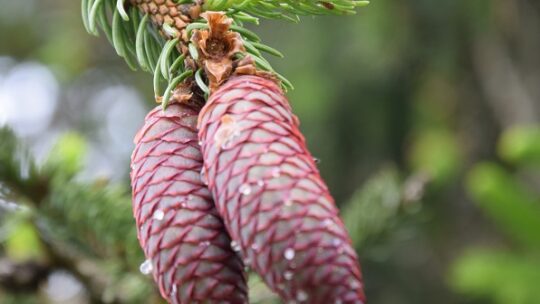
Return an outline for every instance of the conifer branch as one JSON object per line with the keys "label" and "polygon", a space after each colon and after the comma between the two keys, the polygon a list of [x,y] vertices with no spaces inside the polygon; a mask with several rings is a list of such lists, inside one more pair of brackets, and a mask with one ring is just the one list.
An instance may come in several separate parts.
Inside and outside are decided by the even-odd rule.
{"label": "conifer branch", "polygon": [[233,14],[241,11],[256,16],[269,19],[284,19],[297,22],[299,15],[339,15],[354,14],[357,7],[368,5],[370,1],[348,0],[335,0],[325,1],[303,0],[212,0],[208,0],[204,2],[203,8],[206,10],[219,11],[227,11]]}
{"label": "conifer branch", "polygon": [[[279,51],[261,43],[258,36],[244,27],[244,22],[258,24],[259,18],[276,19],[284,19],[297,22],[299,15],[352,14],[355,8],[366,5],[369,1],[351,0],[330,0],[326,1],[304,0],[297,1],[287,0],[204,0],[82,0],[82,8],[83,22],[88,32],[95,35],[99,34],[98,28],[104,33],[114,47],[118,55],[124,58],[129,67],[133,69],[139,67],[154,74],[154,89],[157,102],[161,102],[165,105],[179,82],[188,82],[192,84],[192,91],[208,96],[208,88],[212,90],[211,80],[200,59],[196,46],[191,43],[194,32],[209,29],[209,23],[201,16],[204,11],[221,11],[233,21],[228,30],[239,34],[244,48],[233,56],[239,61],[250,56],[255,70],[267,72],[280,80],[284,89],[292,89],[292,84],[276,72],[261,53],[284,57]],[[190,76],[181,78],[187,71],[192,71]],[[244,60],[244,65],[250,61]],[[162,92],[162,87],[168,88]]]}
{"label": "conifer branch", "polygon": [[[120,291],[112,291],[114,284],[118,285],[124,280],[144,280],[135,266],[143,259],[137,244],[136,233],[132,228],[132,218],[130,214],[130,195],[120,187],[110,185],[102,181],[97,181],[91,184],[81,183],[76,175],[80,168],[82,156],[84,152],[84,141],[75,135],[66,135],[57,144],[43,165],[39,167],[9,128],[0,128],[0,217],[4,211],[10,213],[0,218],[1,228],[5,228],[6,222],[1,221],[7,218],[13,219],[22,215],[36,233],[42,246],[38,249],[48,258],[42,267],[67,270],[85,285],[93,303],[102,303],[103,295],[107,292],[112,300],[128,298],[140,300],[149,296],[152,291],[140,288],[131,294],[125,294]],[[93,271],[86,271],[80,268],[81,261],[86,265],[97,259],[114,259],[118,269],[112,270],[105,267],[90,267]]]}

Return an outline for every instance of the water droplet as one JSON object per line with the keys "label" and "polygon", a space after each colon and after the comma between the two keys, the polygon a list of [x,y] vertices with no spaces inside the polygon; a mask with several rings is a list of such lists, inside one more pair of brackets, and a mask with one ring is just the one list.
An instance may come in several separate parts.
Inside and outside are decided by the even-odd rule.
{"label": "water droplet", "polygon": [[283,198],[283,205],[285,205],[285,207],[291,207],[293,205],[293,201],[288,195],[287,198],[286,196],[284,200]]}
{"label": "water droplet", "polygon": [[220,146],[222,149],[230,149],[228,148],[232,147],[232,136],[231,138],[223,142]]}
{"label": "water droplet", "polygon": [[258,180],[257,183],[257,185],[261,187],[264,186],[265,183],[264,180],[260,179],[262,180]]}
{"label": "water droplet", "polygon": [[206,247],[210,246],[211,242],[210,244],[210,241],[205,241],[203,242],[202,242],[198,245],[201,246]]}
{"label": "water droplet", "polygon": [[159,210],[156,210],[153,214],[153,219],[158,220],[156,221],[160,221],[164,219],[165,214],[163,210],[157,209]]}
{"label": "water droplet", "polygon": [[201,141],[199,141],[198,144],[200,146],[202,146],[203,142]]}
{"label": "water droplet", "polygon": [[295,257],[295,250],[291,248],[287,248],[284,252],[284,256],[286,258],[284,259],[291,260]]}
{"label": "water droplet", "polygon": [[334,225],[334,222],[330,219],[325,219],[323,222],[323,226],[325,227],[329,227]]}
{"label": "water droplet", "polygon": [[177,293],[177,286],[178,285],[174,284],[173,283],[172,288],[170,295],[172,297],[176,295]]}
{"label": "water droplet", "polygon": [[239,244],[235,241],[231,241],[231,245],[230,243],[232,250],[233,248],[233,251],[239,252],[241,249]]}
{"label": "water droplet", "polygon": [[239,189],[239,192],[243,195],[247,195],[251,194],[252,190],[250,186],[247,184],[242,184]]}
{"label": "water droplet", "polygon": [[256,243],[252,244],[251,248],[255,251],[258,252],[260,249],[260,245]]}
{"label": "water droplet", "polygon": [[361,287],[360,283],[358,282],[359,281],[353,280],[349,283],[350,288],[353,289],[357,289]]}
{"label": "water droplet", "polygon": [[280,177],[281,173],[281,170],[278,168],[274,168],[271,173],[272,175],[272,177],[276,178]]}
{"label": "water droplet", "polygon": [[226,149],[232,146],[232,142],[234,137],[238,137],[241,133],[238,125],[234,119],[231,115],[224,115],[221,120],[221,125],[215,133],[214,138],[216,144],[223,149]]}
{"label": "water droplet", "polygon": [[205,167],[202,167],[200,174],[201,180],[202,181],[204,185],[208,185],[208,181],[207,174]]}
{"label": "water droplet", "polygon": [[142,274],[147,275],[151,273],[153,269],[152,261],[149,259],[147,259],[140,265],[139,269]]}
{"label": "water droplet", "polygon": [[317,164],[319,164],[321,161],[319,158],[313,157],[313,161]]}
{"label": "water droplet", "polygon": [[300,289],[297,293],[296,298],[298,301],[302,302],[307,300],[308,299],[308,295],[305,291],[301,290]]}
{"label": "water droplet", "polygon": [[285,280],[291,280],[293,277],[293,273],[290,271],[285,271],[283,275],[284,275]]}
{"label": "water droplet", "polygon": [[341,246],[340,245],[342,241],[338,238],[334,238],[332,242],[335,247]]}

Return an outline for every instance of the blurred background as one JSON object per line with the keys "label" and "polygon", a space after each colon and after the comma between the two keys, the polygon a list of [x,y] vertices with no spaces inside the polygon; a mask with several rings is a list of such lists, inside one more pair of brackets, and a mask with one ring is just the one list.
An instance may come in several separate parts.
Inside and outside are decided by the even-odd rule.
{"label": "blurred background", "polygon": [[[288,94],[312,153],[320,160],[319,167],[337,201],[360,256],[369,303],[473,303],[540,304],[540,87],[540,3],[536,0],[415,0],[403,1],[375,0],[353,17],[304,17],[300,24],[267,20],[254,29],[266,43],[284,52],[285,59],[270,59],[276,70],[286,76],[297,88]],[[129,161],[134,133],[141,126],[146,112],[154,105],[150,74],[131,71],[104,38],[91,37],[84,31],[80,15],[80,0],[0,0],[0,303],[161,303],[153,281],[138,270],[144,259],[137,243],[131,209],[129,181]],[[250,280],[252,303],[272,303],[276,302],[254,275]]]}

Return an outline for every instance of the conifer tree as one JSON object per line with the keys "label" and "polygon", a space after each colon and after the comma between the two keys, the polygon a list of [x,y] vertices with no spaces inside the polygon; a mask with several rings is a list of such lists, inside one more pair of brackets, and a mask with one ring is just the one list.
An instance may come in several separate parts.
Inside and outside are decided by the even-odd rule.
{"label": "conifer tree", "polygon": [[[293,85],[272,68],[262,53],[282,56],[280,52],[262,43],[257,35],[244,27],[244,23],[258,23],[260,18],[298,20],[300,15],[348,14],[368,2],[349,0],[312,1],[211,0],[203,2],[188,0],[82,0],[83,21],[88,31],[95,34],[101,29],[130,67],[152,72],[156,101],[162,105],[164,115],[155,111],[148,115],[146,125],[136,139],[137,147],[132,159],[133,208],[137,221],[139,240],[148,259],[141,267],[151,269],[164,297],[173,303],[190,303],[194,301],[227,301],[237,303],[246,302],[243,274],[229,252],[236,250],[243,258],[283,300],[290,302],[321,303],[364,303],[365,299],[357,257],[334,203],[298,128],[298,120],[292,113],[284,92]],[[214,208],[208,196],[202,195],[208,217],[213,216],[215,208],[221,219],[211,226],[204,226],[199,230],[178,226],[191,210],[175,203],[185,199],[186,194],[205,190],[201,183],[206,183],[216,203]],[[195,114],[184,107],[194,100],[206,105],[199,114],[199,147],[191,145],[193,128],[184,118]],[[226,276],[233,287],[219,286],[219,277],[211,282],[203,275],[214,274],[233,264]],[[218,259],[205,259],[214,252],[216,247],[223,249]],[[192,242],[209,245],[207,250],[194,249]],[[190,165],[202,151],[202,163]],[[202,169],[199,179],[193,176],[193,170]],[[201,263],[209,266],[203,271],[196,271]],[[230,236],[231,244],[221,243]],[[186,150],[191,150],[189,155],[181,153]],[[162,223],[165,217],[172,220]]]}

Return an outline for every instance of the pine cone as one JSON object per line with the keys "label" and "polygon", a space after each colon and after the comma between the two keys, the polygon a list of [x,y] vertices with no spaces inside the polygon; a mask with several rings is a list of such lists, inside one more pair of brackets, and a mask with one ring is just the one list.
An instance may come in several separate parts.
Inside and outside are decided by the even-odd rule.
{"label": "pine cone", "polygon": [[159,106],[147,115],[144,126],[135,138],[136,147],[132,157],[132,169],[131,176],[133,192],[133,209],[138,229],[138,238],[148,260],[141,267],[141,272],[152,272],[163,297],[172,303],[247,303],[247,291],[242,262],[230,246],[231,241],[216,210],[209,191],[201,179],[202,158],[196,132],[196,122],[198,111],[197,107],[176,103],[168,106],[167,110],[163,112]]}
{"label": "pine cone", "polygon": [[246,263],[262,276],[263,280],[288,303],[363,303],[365,299],[359,264],[356,255],[333,200],[317,169],[313,158],[307,150],[304,138],[299,131],[297,118],[292,114],[289,103],[276,83],[268,79],[255,76],[240,76],[231,79],[211,96],[199,117],[199,134],[210,189],[216,201],[216,205],[233,240],[233,248],[238,247]]}
{"label": "pine cone", "polygon": [[145,14],[149,14],[153,22],[160,27],[165,23],[170,25],[180,32],[183,29],[194,19],[198,19],[200,12],[200,5],[196,3],[180,4],[177,3],[173,0],[130,0],[131,4],[138,7]]}

